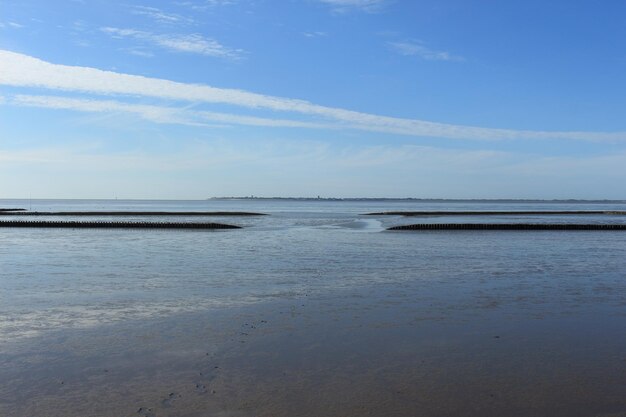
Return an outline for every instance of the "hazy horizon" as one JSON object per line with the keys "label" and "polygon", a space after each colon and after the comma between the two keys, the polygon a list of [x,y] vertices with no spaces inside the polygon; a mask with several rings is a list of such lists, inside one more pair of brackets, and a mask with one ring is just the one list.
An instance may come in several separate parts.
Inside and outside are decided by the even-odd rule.
{"label": "hazy horizon", "polygon": [[21,202],[38,201],[105,201],[109,202],[120,201],[163,201],[198,202],[216,200],[290,200],[313,201],[319,200],[324,201],[344,201],[348,202],[369,201],[392,201],[429,202],[484,202],[505,203],[509,202],[532,203],[570,203],[574,204],[579,203],[583,204],[588,203],[626,203],[625,199],[543,199],[521,198],[444,198],[410,197],[351,197],[329,196],[324,197],[320,196],[284,196],[216,196],[196,199],[141,198],[18,198],[9,197],[5,198],[0,198],[0,203],[3,201]]}

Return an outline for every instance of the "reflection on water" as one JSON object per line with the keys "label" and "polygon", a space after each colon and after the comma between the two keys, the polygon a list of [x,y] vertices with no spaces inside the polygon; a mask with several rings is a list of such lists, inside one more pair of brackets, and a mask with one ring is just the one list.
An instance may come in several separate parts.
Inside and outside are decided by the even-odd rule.
{"label": "reflection on water", "polygon": [[[626,232],[441,232],[395,233],[381,231],[390,225],[415,222],[399,217],[359,217],[360,212],[442,208],[438,206],[315,202],[71,202],[33,202],[33,210],[116,209],[245,210],[267,212],[270,216],[228,219],[247,228],[228,232],[100,230],[35,230],[5,229],[0,231],[0,415],[23,416],[183,416],[317,416],[406,415],[441,416],[622,416],[626,411]],[[450,209],[490,209],[486,206],[462,204]],[[496,209],[537,209],[532,206],[500,206]],[[586,209],[553,205],[541,209]]]}

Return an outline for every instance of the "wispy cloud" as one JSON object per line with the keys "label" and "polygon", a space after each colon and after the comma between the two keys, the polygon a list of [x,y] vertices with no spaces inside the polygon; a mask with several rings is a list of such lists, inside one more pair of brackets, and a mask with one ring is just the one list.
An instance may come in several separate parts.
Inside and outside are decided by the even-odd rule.
{"label": "wispy cloud", "polygon": [[170,51],[190,53],[222,58],[237,59],[243,57],[243,50],[239,49],[228,48],[217,41],[213,39],[204,37],[198,34],[181,35],[175,34],[155,34],[150,32],[132,29],[125,29],[110,27],[102,27],[101,31],[117,38],[132,38],[137,40],[146,44],[151,44]]}
{"label": "wispy cloud", "polygon": [[319,31],[314,31],[310,32],[303,32],[303,35],[306,37],[310,38],[327,37],[328,35],[328,33],[327,32]]}
{"label": "wispy cloud", "polygon": [[24,28],[24,25],[14,22],[10,21],[8,22],[0,22],[0,28],[8,28],[19,29]]}
{"label": "wispy cloud", "polygon": [[425,60],[438,61],[462,61],[465,59],[460,56],[454,55],[446,51],[435,50],[428,47],[422,42],[416,41],[403,41],[401,42],[388,42],[387,45],[395,52],[405,56],[417,56]]}
{"label": "wispy cloud", "polygon": [[87,40],[83,39],[76,39],[72,41],[73,44],[82,47],[89,47],[93,44]]}
{"label": "wispy cloud", "polygon": [[203,3],[208,6],[213,7],[217,6],[230,5],[234,4],[237,2],[234,0],[204,0]]}
{"label": "wispy cloud", "polygon": [[332,11],[343,13],[352,10],[360,10],[372,13],[380,11],[390,0],[318,0],[332,7]]}
{"label": "wispy cloud", "polygon": [[209,122],[227,125],[239,125],[263,127],[272,127],[330,129],[335,128],[332,124],[326,124],[285,119],[256,117],[227,113],[204,111],[198,111],[185,108],[139,104],[132,104],[111,100],[81,99],[56,96],[25,95],[19,94],[9,98],[11,104],[21,106],[58,109],[85,112],[118,113],[131,113],[151,122],[169,124],[179,124],[195,126],[205,125]]}
{"label": "wispy cloud", "polygon": [[167,24],[185,24],[192,23],[193,19],[177,14],[172,13],[168,13],[160,9],[154,7],[142,6],[133,6],[131,10],[133,14],[147,17],[157,22]]}
{"label": "wispy cloud", "polygon": [[146,58],[150,58],[154,56],[154,55],[155,54],[148,50],[140,48],[123,48],[122,50],[132,55],[134,55]]}
{"label": "wispy cloud", "polygon": [[180,1],[174,2],[174,4],[185,7],[187,7],[192,10],[197,11],[205,11],[216,7],[223,6],[232,5],[236,3],[236,0],[205,0],[200,2],[192,1]]}
{"label": "wispy cloud", "polygon": [[152,122],[161,123],[193,124],[192,120],[184,115],[179,109],[160,106],[122,103],[117,101],[107,100],[91,100],[70,98],[54,96],[15,95],[11,99],[11,103],[16,105],[23,106],[70,110],[85,112],[115,112],[132,113]]}
{"label": "wispy cloud", "polygon": [[338,128],[348,128],[421,137],[482,140],[521,139],[562,139],[604,141],[626,141],[626,132],[535,131],[488,128],[432,122],[416,119],[407,119],[384,116],[319,105],[307,101],[259,94],[241,90],[217,88],[206,85],[191,84],[101,70],[95,68],[54,64],[23,54],[0,50],[0,84],[19,87],[33,87],[93,94],[153,98],[192,103],[214,103],[227,104],[252,109],[265,109],[303,115],[313,118],[312,122],[317,122],[321,120]]}
{"label": "wispy cloud", "polygon": [[91,35],[93,31],[90,25],[86,21],[78,19],[72,22],[67,27],[63,27],[59,26],[59,29],[66,29],[68,34],[71,36],[71,42],[75,45],[82,47],[90,47],[92,44],[91,40]]}

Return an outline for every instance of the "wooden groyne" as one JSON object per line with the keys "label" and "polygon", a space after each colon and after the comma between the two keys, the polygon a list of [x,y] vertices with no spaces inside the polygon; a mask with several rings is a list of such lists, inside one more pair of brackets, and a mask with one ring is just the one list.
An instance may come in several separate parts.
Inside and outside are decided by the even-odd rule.
{"label": "wooden groyne", "polygon": [[12,211],[6,210],[0,210],[0,216],[8,216],[12,215],[21,216],[262,216],[267,214],[262,213],[246,212],[234,212],[216,211],[208,212],[188,211],[182,212],[160,211],[61,211],[57,212],[27,211]]}
{"label": "wooden groyne", "polygon": [[396,226],[388,228],[387,230],[398,231],[435,230],[599,230],[626,231],[626,224],[526,224],[522,223],[516,224],[499,224],[495,223],[489,224],[467,224],[449,223],[447,224],[416,224]]}
{"label": "wooden groyne", "polygon": [[605,210],[597,211],[598,210],[592,211],[586,210],[588,211],[395,211],[368,213],[363,215],[397,215],[410,217],[411,216],[452,216],[456,215],[473,216],[504,215],[626,215],[626,211],[609,211]]}
{"label": "wooden groyne", "polygon": [[36,221],[17,220],[13,221],[0,221],[0,227],[7,228],[84,228],[112,229],[114,228],[133,229],[240,229],[240,226],[217,223],[196,223],[174,222],[118,222],[96,221]]}

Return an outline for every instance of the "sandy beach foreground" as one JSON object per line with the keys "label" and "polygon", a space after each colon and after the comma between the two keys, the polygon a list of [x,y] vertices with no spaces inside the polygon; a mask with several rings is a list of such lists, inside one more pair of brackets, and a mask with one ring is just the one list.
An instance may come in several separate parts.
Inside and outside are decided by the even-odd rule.
{"label": "sandy beach foreground", "polygon": [[371,288],[330,297],[301,294],[255,306],[176,315],[167,318],[120,323],[93,329],[69,330],[5,346],[0,357],[0,415],[20,417],[33,416],[143,416],[405,416],[623,416],[626,404],[626,337],[623,331],[623,317],[586,315],[584,324],[572,304],[570,313],[557,315],[546,312],[530,319],[522,317],[530,305],[519,300],[503,319],[498,299],[463,307],[423,294],[420,306],[411,302],[413,297],[402,292]]}

